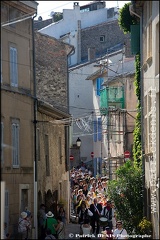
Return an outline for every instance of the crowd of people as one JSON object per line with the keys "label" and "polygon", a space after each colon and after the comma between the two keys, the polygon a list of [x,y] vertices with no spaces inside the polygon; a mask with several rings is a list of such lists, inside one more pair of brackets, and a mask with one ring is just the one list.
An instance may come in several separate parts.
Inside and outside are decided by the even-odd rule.
{"label": "crowd of people", "polygon": [[97,236],[99,233],[103,233],[106,237],[105,239],[112,239],[114,238],[119,239],[123,239],[128,235],[125,229],[121,229],[122,225],[122,221],[118,221],[116,215],[116,208],[113,201],[108,198],[108,189],[107,185],[108,181],[106,177],[99,177],[95,178],[90,170],[86,168],[84,164],[81,165],[83,166],[75,168],[73,167],[70,171],[71,195],[71,203],[73,211],[77,218],[77,221],[80,225],[80,235],[88,237],[93,234]]}
{"label": "crowd of people", "polygon": [[38,212],[38,220],[39,232],[38,230],[39,235],[38,239],[44,240],[45,239],[65,239],[65,228],[66,220],[65,211],[63,207],[61,206],[58,211],[58,217],[55,218],[54,214],[50,211],[49,210],[47,214],[45,211],[45,207],[46,208],[45,204],[41,204],[40,208]]}

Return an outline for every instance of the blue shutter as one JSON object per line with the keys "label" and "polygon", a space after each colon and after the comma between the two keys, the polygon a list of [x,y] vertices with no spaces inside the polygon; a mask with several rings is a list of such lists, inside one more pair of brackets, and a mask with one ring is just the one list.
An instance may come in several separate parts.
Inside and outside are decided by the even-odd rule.
{"label": "blue shutter", "polygon": [[102,119],[100,118],[98,118],[98,140],[101,141],[102,139]]}
{"label": "blue shutter", "polygon": [[100,78],[97,78],[96,82],[97,88],[97,96],[100,96]]}
{"label": "blue shutter", "polygon": [[103,78],[97,78],[96,82],[97,88],[97,96],[100,96],[100,91],[102,88],[103,80],[104,82]]}
{"label": "blue shutter", "polygon": [[97,120],[94,120],[93,124],[95,125],[93,127],[94,131],[94,142],[97,142]]}

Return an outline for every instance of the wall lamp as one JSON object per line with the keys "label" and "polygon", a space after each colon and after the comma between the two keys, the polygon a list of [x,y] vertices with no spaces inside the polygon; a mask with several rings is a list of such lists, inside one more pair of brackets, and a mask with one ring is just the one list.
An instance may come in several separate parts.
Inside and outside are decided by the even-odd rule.
{"label": "wall lamp", "polygon": [[81,141],[79,137],[78,137],[76,141],[77,147],[80,147],[81,145]]}

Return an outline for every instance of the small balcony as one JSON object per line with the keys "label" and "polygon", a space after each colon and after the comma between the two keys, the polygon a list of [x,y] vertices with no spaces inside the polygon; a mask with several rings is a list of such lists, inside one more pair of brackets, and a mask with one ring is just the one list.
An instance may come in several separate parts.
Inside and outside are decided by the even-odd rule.
{"label": "small balcony", "polygon": [[120,87],[107,87],[101,90],[100,93],[100,111],[102,115],[106,115],[107,113],[108,108],[119,108],[123,109],[125,104],[124,99],[124,87],[122,86],[118,86]]}

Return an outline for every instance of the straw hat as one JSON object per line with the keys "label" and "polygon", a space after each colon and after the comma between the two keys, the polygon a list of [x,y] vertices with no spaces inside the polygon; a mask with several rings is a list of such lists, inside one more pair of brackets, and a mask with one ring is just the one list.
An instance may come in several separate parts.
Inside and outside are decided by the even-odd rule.
{"label": "straw hat", "polygon": [[21,216],[23,219],[27,217],[27,213],[26,212],[22,212],[21,215]]}
{"label": "straw hat", "polygon": [[45,215],[48,217],[54,217],[54,214],[50,211]]}

